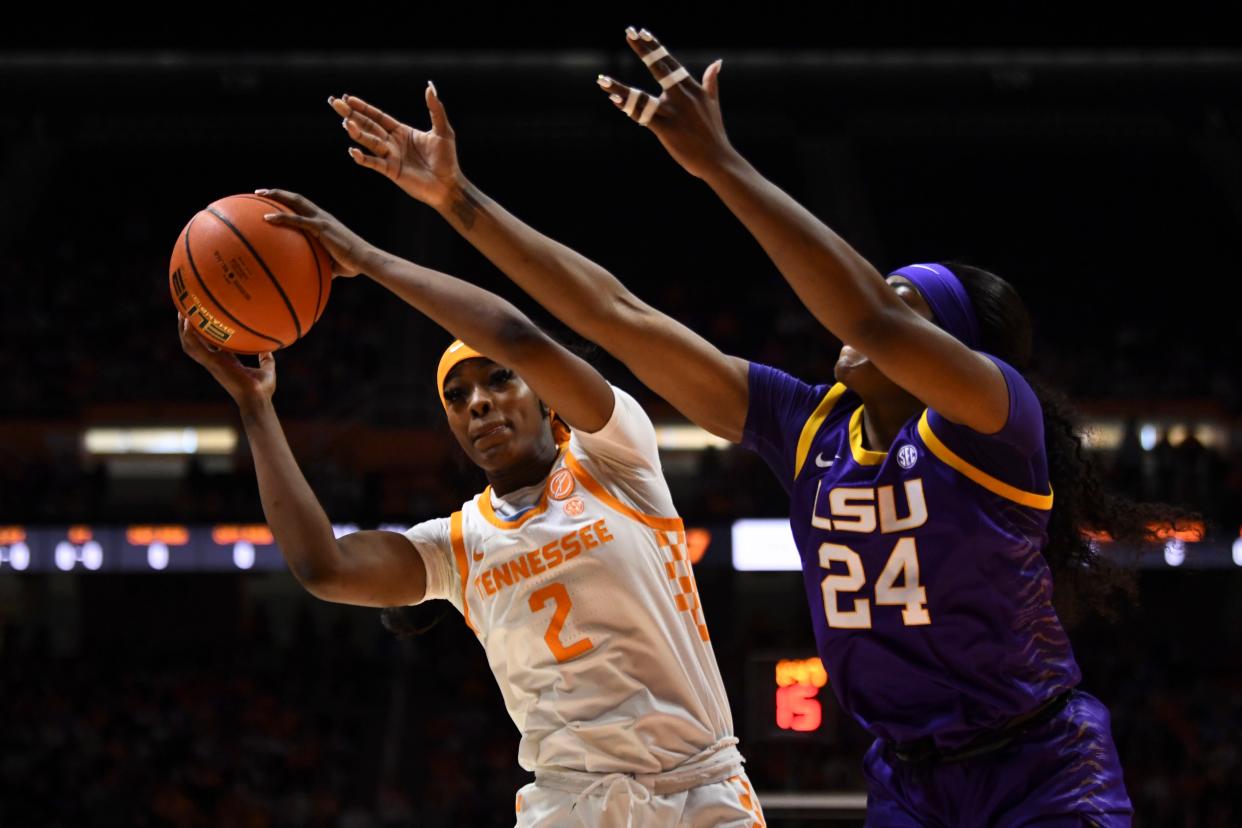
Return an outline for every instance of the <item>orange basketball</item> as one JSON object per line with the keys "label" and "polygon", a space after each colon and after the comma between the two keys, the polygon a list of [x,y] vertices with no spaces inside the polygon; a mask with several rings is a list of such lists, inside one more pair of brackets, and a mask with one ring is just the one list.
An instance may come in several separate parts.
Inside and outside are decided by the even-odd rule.
{"label": "orange basketball", "polygon": [[293,212],[282,204],[257,195],[243,194],[219,199],[195,215],[183,229],[172,254],[169,279],[172,297],[182,316],[210,343],[233,352],[251,354],[284,348],[303,336],[322,315],[329,296],[332,274],[330,256],[317,240],[294,228],[274,226],[262,218],[272,212]]}

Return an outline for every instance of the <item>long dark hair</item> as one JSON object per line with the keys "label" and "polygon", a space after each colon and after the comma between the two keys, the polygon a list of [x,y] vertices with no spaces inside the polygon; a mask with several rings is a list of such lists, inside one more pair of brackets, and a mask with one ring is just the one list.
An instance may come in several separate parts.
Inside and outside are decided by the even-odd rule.
{"label": "long dark hair", "polygon": [[[1091,612],[1115,621],[1120,605],[1137,600],[1137,581],[1133,567],[1122,566],[1102,554],[1089,535],[1110,537],[1117,544],[1135,546],[1157,540],[1160,528],[1175,529],[1198,516],[1167,504],[1135,502],[1107,491],[1096,463],[1084,451],[1077,416],[1063,393],[1027,376],[1040,402],[1043,412],[1049,477],[1055,498],[1048,525],[1048,540],[1043,552],[1054,575],[1056,608],[1064,623],[1071,624]],[[1005,280],[985,270],[959,262],[943,262],[963,283],[978,317],[982,351],[997,356],[1026,375],[1032,357],[1032,325],[1028,311],[1014,288]]]}

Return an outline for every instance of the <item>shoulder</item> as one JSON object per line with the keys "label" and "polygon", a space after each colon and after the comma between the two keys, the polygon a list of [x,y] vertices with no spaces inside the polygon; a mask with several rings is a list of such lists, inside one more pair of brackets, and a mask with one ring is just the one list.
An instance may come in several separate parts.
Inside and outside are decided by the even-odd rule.
{"label": "shoulder", "polygon": [[603,427],[593,433],[571,428],[570,447],[575,453],[614,467],[621,471],[647,470],[660,471],[660,464],[656,431],[650,417],[637,400],[627,392],[615,386],[611,386],[615,400],[612,415]]}
{"label": "shoulder", "polygon": [[1036,393],[1030,383],[1018,370],[999,358],[989,354],[982,354],[996,365],[1005,380],[1009,404],[1005,424],[997,432],[986,434],[952,422],[933,409],[928,409],[927,418],[929,424],[937,434],[945,434],[952,440],[962,440],[972,443],[1006,445],[1025,457],[1044,450],[1044,426],[1042,406]]}
{"label": "shoulder", "polygon": [[417,546],[430,545],[444,549],[449,548],[451,531],[451,517],[438,517],[415,524],[402,533],[410,542]]}
{"label": "shoulder", "polygon": [[1014,368],[996,357],[987,354],[1005,376],[1009,397],[1009,411],[1004,426],[995,433],[985,434],[948,420],[933,409],[928,409],[918,423],[919,435],[928,449],[942,461],[985,488],[1010,500],[1040,509],[1050,508],[1051,500],[1042,408],[1038,397],[1028,381]]}
{"label": "shoulder", "polygon": [[811,444],[826,424],[830,426],[838,420],[848,418],[848,412],[857,402],[857,397],[840,383],[812,385],[774,367],[752,362],[749,371],[750,395],[742,445],[761,455],[786,487],[790,485]]}

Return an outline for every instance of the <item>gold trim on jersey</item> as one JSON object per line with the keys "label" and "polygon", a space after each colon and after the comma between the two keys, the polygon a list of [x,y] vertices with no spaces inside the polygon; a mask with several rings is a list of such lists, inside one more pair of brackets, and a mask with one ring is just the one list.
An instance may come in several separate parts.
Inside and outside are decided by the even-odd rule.
{"label": "gold trim on jersey", "polygon": [[1022,505],[1042,510],[1051,510],[1053,503],[1052,489],[1045,495],[1019,489],[1001,481],[967,462],[946,446],[934,433],[929,422],[926,408],[918,423],[919,434],[931,452],[944,463],[976,483],[992,492]]}
{"label": "gold trim on jersey", "polygon": [[470,574],[469,569],[469,556],[465,548],[463,528],[463,516],[461,511],[455,511],[450,518],[450,536],[451,546],[457,562],[461,582],[463,614],[467,626],[478,635],[479,631],[470,619],[468,587]]}
{"label": "gold trim on jersey", "polygon": [[864,406],[860,405],[854,412],[849,423],[849,441],[852,455],[856,463],[863,465],[868,465],[872,466],[881,464],[887,456],[887,452],[875,451],[864,448],[862,444],[863,430],[862,418]]}
{"label": "gold trim on jersey", "polygon": [[[505,530],[513,530],[521,527],[527,522],[545,511],[548,507],[548,497],[547,484],[554,472],[550,472],[548,477],[544,482],[544,488],[536,504],[527,511],[514,520],[508,520],[496,514],[491,501],[492,488],[489,484],[477,499],[478,509],[485,520],[497,528]],[[567,452],[566,448],[562,446],[559,452]]]}
{"label": "gold trim on jersey", "polygon": [[797,444],[793,477],[796,480],[808,456],[814,438],[846,388],[842,383],[836,383],[828,391],[804,424]]}
{"label": "gold trim on jersey", "polygon": [[545,511],[548,505],[546,488],[541,494],[537,503],[515,520],[507,520],[496,514],[491,502],[492,489],[489,484],[480,495],[478,501],[478,509],[485,520],[497,528],[507,530],[520,528],[527,522]]}
{"label": "gold trim on jersey", "polygon": [[565,464],[590,493],[607,506],[621,514],[654,529],[669,531],[683,531],[683,523],[680,517],[666,517],[647,515],[623,503],[609,492],[589,474],[571,452],[567,451],[565,455]]}

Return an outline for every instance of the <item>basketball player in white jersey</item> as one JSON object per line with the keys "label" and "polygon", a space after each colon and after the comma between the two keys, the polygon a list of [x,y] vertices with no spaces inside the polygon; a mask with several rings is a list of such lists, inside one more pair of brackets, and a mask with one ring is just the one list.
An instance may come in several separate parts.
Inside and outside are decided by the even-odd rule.
{"label": "basketball player in white jersey", "polygon": [[239,405],[255,464],[265,515],[291,571],[312,594],[326,600],[378,608],[449,599],[479,638],[521,737],[519,763],[536,777],[516,795],[517,826],[763,826],[761,810],[743,770],[730,713],[688,560],[684,529],[662,475],[653,425],[634,398],[608,384],[591,366],[546,336],[507,301],[460,280],[410,263],[373,247],[300,195],[259,190],[293,210],[267,217],[274,224],[296,227],[317,237],[333,257],[336,276],[366,274],[459,337],[440,359],[435,382],[451,428],[464,451],[486,474],[491,484],[450,517],[419,523],[404,534],[367,530],[338,538],[291,454],[273,407],[274,357],[260,354],[258,368],[249,368],[228,352],[211,350],[183,320],[180,337],[185,351],[208,369]]}

